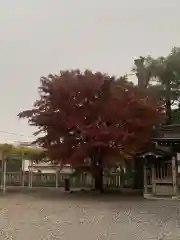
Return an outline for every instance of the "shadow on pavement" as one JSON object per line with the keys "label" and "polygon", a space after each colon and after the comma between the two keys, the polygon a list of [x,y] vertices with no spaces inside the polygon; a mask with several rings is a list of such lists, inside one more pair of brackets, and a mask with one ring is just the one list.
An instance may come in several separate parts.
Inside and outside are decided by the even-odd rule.
{"label": "shadow on pavement", "polygon": [[124,200],[128,201],[135,200],[144,200],[142,196],[142,192],[137,190],[135,192],[134,190],[121,192],[119,191],[110,191],[102,193],[90,190],[74,189],[71,190],[71,192],[65,192],[63,188],[46,188],[48,187],[41,188],[15,187],[8,187],[6,191],[6,193],[1,193],[1,196],[10,197],[10,196],[14,197],[19,196],[23,196],[37,198],[45,200],[74,200],[101,201],[113,201]]}

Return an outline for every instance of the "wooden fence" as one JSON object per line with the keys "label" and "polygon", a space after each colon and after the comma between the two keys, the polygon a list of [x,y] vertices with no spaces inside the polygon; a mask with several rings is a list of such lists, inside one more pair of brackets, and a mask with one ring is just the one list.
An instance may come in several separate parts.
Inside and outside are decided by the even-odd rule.
{"label": "wooden fence", "polygon": [[[55,187],[56,185],[56,175],[51,173],[42,174],[38,173],[33,173],[32,176],[32,186],[37,187],[45,186],[50,187]],[[74,188],[84,188],[93,187],[94,185],[94,180],[92,176],[87,174],[87,175],[81,174],[83,175],[75,176],[71,176],[70,181],[71,187]],[[122,187],[122,185],[121,178],[119,174],[112,174],[104,176],[104,186],[108,188],[118,188]],[[22,186],[22,173],[20,172],[8,172],[6,175],[6,185],[9,186]],[[58,187],[63,187],[64,185],[64,181],[66,177],[65,175],[58,175]],[[24,176],[24,186],[28,186],[29,184],[29,175],[27,171]]]}

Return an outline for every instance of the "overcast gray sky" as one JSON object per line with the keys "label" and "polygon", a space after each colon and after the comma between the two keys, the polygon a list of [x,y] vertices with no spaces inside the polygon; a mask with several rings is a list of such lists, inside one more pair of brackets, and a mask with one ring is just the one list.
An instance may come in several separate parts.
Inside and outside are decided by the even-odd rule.
{"label": "overcast gray sky", "polygon": [[180,19],[179,14],[180,4],[180,0],[135,0],[43,0],[0,0],[0,29],[1,33],[0,42],[0,108],[1,112],[0,119],[0,130],[26,135],[23,137],[0,132],[0,142],[7,142],[32,140],[31,136],[33,131],[24,120],[18,120],[17,113],[21,110],[29,108],[37,97],[37,88],[40,76],[50,73],[56,73],[60,70],[72,68],[99,70],[106,72],[110,74],[121,75],[130,72],[133,62],[134,57],[151,54],[155,56],[166,55],[173,46],[180,46]]}

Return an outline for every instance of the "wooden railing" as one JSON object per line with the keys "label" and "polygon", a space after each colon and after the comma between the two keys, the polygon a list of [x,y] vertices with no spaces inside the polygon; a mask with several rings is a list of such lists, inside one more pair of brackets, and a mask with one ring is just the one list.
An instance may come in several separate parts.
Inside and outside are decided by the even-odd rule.
{"label": "wooden railing", "polygon": [[[47,174],[33,173],[32,176],[32,186],[43,187],[47,186],[48,187],[55,187],[56,185],[56,175],[51,173]],[[70,179],[71,187],[74,188],[93,187],[94,185],[94,179],[91,175],[87,174],[88,175],[81,174],[83,175],[76,176],[72,176]],[[6,175],[6,185],[9,186],[22,186],[23,184],[23,179],[22,172],[8,172]],[[111,174],[104,176],[104,186],[108,188],[120,188],[121,186],[121,179],[119,174]],[[64,185],[64,181],[66,177],[65,175],[58,175],[58,187],[63,187]],[[28,186],[29,184],[29,175],[27,171],[24,176],[24,186]]]}

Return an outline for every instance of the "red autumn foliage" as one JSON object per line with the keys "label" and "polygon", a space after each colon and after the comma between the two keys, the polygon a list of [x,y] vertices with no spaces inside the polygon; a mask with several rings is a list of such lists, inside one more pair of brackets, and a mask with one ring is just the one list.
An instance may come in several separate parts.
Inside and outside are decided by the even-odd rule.
{"label": "red autumn foliage", "polygon": [[124,153],[134,154],[140,149],[144,147],[150,140],[152,127],[160,122],[163,116],[163,109],[155,103],[149,98],[140,94],[137,88],[122,78],[117,79],[113,77],[97,72],[97,74],[87,70],[83,73],[78,70],[74,71],[63,71],[58,75],[51,75],[41,78],[41,85],[39,89],[40,99],[35,102],[32,110],[23,111],[19,115],[20,118],[27,118],[31,125],[38,127],[39,131],[35,134],[43,133],[44,137],[40,137],[36,140],[42,147],[46,148],[51,159],[58,162],[74,164],[81,163],[86,156],[91,156],[95,152],[100,152],[102,157],[108,154],[126,154]]}

